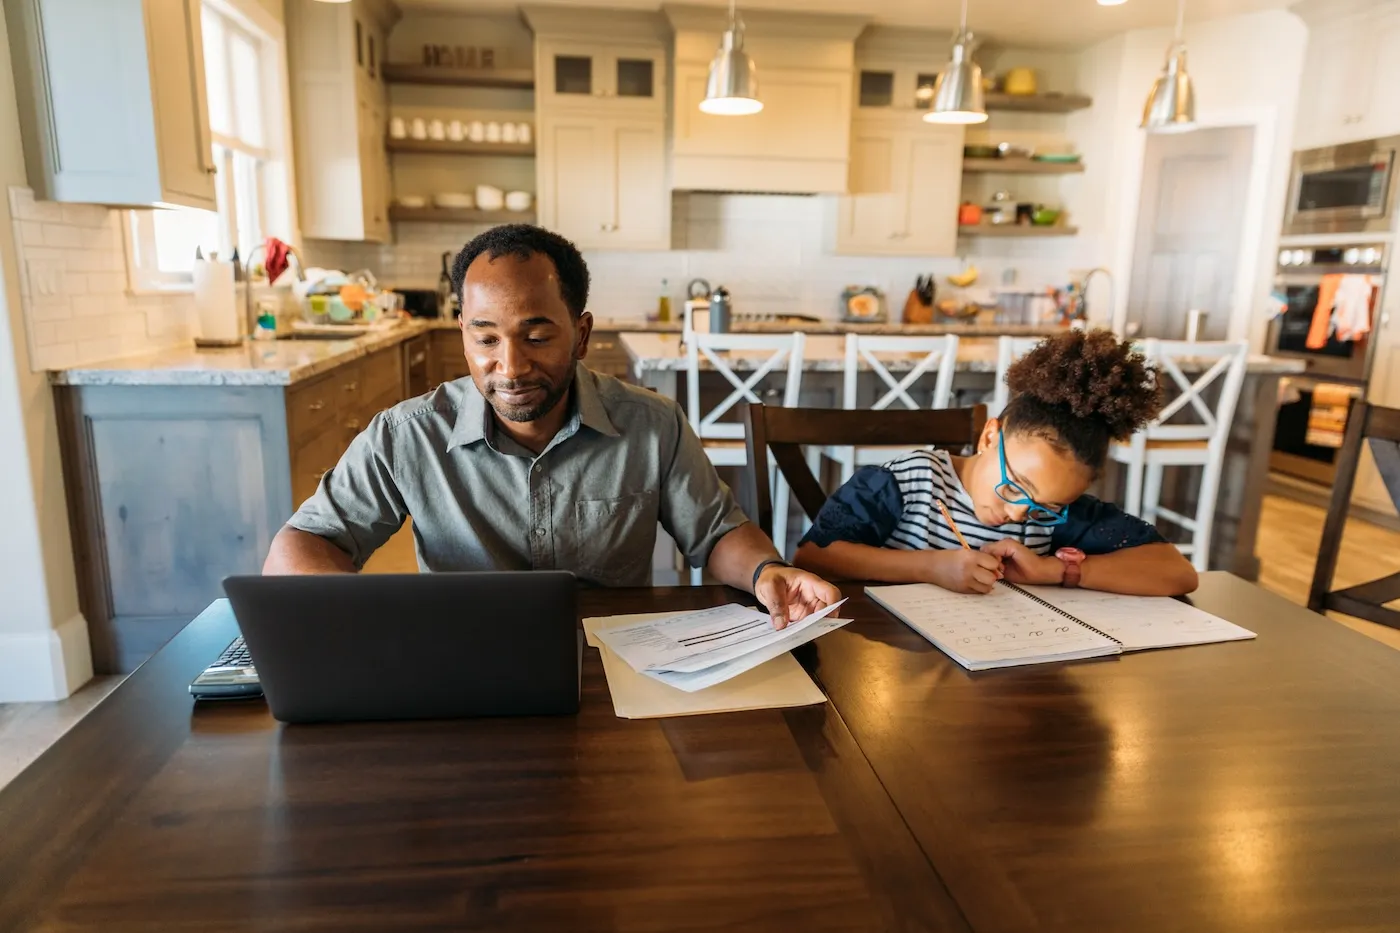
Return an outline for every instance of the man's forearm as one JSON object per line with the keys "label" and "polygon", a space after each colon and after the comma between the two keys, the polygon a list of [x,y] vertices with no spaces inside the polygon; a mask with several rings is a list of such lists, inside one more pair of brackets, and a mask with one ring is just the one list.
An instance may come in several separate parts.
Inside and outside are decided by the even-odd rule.
{"label": "man's forearm", "polygon": [[706,568],[712,576],[724,583],[746,592],[752,592],[754,570],[762,561],[779,557],[771,540],[752,522],[746,522],[722,537],[712,550]]}
{"label": "man's forearm", "polygon": [[355,573],[356,569],[350,556],[325,538],[285,525],[274,537],[262,571],[264,575]]}

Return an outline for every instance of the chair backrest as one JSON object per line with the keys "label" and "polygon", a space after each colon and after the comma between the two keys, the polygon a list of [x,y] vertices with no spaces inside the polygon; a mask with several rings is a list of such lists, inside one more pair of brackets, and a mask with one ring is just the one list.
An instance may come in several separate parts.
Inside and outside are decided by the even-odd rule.
{"label": "chair backrest", "polygon": [[692,308],[690,302],[686,302],[683,309],[682,340],[687,339],[692,332],[698,329],[702,332],[709,332],[709,308],[696,310]]}
{"label": "chair backrest", "polygon": [[772,407],[751,403],[744,409],[748,468],[753,471],[760,529],[772,536],[773,507],[769,490],[768,459],[761,451],[767,447],[805,514],[813,520],[827,499],[826,492],[808,467],[802,446],[896,446],[912,448],[938,447],[959,450],[976,443],[986,421],[985,405],[954,409],[940,409],[865,411]]}
{"label": "chair backrest", "polygon": [[[723,422],[719,420],[737,404],[744,401],[756,403],[762,402],[756,391],[766,376],[786,366],[786,379],[782,405],[789,407],[797,405],[803,371],[805,334],[798,332],[777,335],[755,334],[717,334],[694,331],[687,336],[688,417],[697,435],[703,439],[738,439],[744,437],[744,425],[739,422]],[[710,411],[702,413],[699,386],[700,361],[702,357],[733,386],[733,391]],[[727,351],[737,351],[740,355],[727,358],[722,354]]]}
{"label": "chair backrest", "polygon": [[[1197,342],[1149,339],[1143,342],[1143,351],[1149,362],[1157,368],[1158,378],[1168,388],[1175,386],[1180,393],[1168,402],[1153,422],[1134,439],[1141,443],[1146,440],[1202,440],[1215,444],[1223,444],[1227,438],[1244,379],[1249,347],[1244,341]],[[1182,365],[1188,361],[1211,364],[1192,380],[1184,371]],[[1219,380],[1221,384],[1213,406],[1205,399],[1206,390]],[[1169,423],[1180,415],[1187,417],[1188,423]],[[1187,364],[1185,368],[1194,369],[1198,367]]]}
{"label": "chair backrest", "polygon": [[[946,408],[949,404],[958,351],[959,340],[956,335],[929,337],[899,336],[879,336],[848,334],[845,340],[843,407],[848,410],[856,409],[860,367],[863,361],[874,372],[887,390],[871,405],[871,410],[884,410],[897,399],[910,411],[922,408],[908,393],[924,374],[936,373],[931,409]],[[902,379],[896,379],[878,353],[925,354]]]}
{"label": "chair backrest", "polygon": [[1321,613],[1329,609],[1400,629],[1400,610],[1389,608],[1385,604],[1400,598],[1400,572],[1336,591],[1331,589],[1364,442],[1369,439],[1376,464],[1393,498],[1400,499],[1400,409],[1382,407],[1358,401],[1352,409],[1338,461],[1332,496],[1324,525],[1308,603],[1308,609]]}
{"label": "chair backrest", "polygon": [[988,407],[988,417],[999,417],[1009,401],[1009,388],[1006,382],[1007,373],[1012,363],[1032,350],[1046,338],[1039,337],[1023,337],[1001,336],[998,340],[995,382],[993,398]]}

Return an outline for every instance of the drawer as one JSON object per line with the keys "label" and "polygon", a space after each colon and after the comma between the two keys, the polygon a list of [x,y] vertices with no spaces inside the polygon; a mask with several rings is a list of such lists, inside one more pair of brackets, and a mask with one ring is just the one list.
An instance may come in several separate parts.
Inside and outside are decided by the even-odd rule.
{"label": "drawer", "polygon": [[367,401],[361,404],[357,412],[346,417],[347,438],[352,438],[367,426],[373,417],[383,411],[393,407],[403,400],[400,391],[394,388],[380,394],[378,398]]}
{"label": "drawer", "polygon": [[403,389],[402,348],[397,345],[370,355],[360,361],[361,372],[359,398],[364,399],[377,399],[387,393],[393,393],[400,396]]}
{"label": "drawer", "polygon": [[363,360],[356,360],[337,367],[330,375],[336,399],[337,409],[341,414],[355,411],[364,396],[363,392],[364,380]]}
{"label": "drawer", "polygon": [[293,504],[297,508],[316,491],[322,474],[335,466],[347,447],[351,436],[338,425],[332,423],[324,430],[292,449],[291,458],[292,475],[291,480]]}
{"label": "drawer", "polygon": [[320,377],[309,383],[290,389],[286,395],[287,418],[290,443],[294,448],[301,441],[316,435],[336,418],[339,402],[340,389],[333,372]]}

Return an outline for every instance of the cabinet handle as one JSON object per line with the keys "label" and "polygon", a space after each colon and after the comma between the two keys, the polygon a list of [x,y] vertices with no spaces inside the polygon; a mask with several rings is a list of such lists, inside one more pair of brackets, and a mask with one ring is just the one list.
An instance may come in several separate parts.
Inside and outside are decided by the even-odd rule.
{"label": "cabinet handle", "polygon": [[324,400],[317,400],[312,402],[307,406],[309,411],[316,412],[324,409],[325,405]]}
{"label": "cabinet handle", "polygon": [[356,418],[348,421],[345,426],[348,429],[358,432],[362,428],[360,421]]}
{"label": "cabinet handle", "polygon": [[347,392],[354,392],[358,391],[359,386],[357,381],[347,383],[343,386],[343,390]]}
{"label": "cabinet handle", "polygon": [[205,168],[205,174],[214,175],[218,173],[218,169],[216,165],[211,165]]}

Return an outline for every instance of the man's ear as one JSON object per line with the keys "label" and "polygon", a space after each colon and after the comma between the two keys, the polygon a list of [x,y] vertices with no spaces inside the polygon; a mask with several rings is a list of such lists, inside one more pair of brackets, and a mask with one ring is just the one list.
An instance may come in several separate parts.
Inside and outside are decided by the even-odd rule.
{"label": "man's ear", "polygon": [[977,451],[981,453],[992,448],[998,443],[1001,427],[999,419],[990,417],[985,423],[978,440]]}
{"label": "man's ear", "polygon": [[585,311],[581,313],[575,326],[576,330],[576,357],[581,360],[585,358],[587,354],[594,320],[589,312]]}

